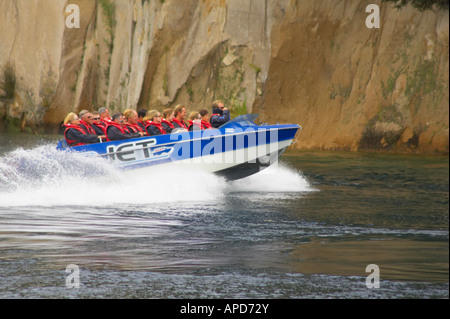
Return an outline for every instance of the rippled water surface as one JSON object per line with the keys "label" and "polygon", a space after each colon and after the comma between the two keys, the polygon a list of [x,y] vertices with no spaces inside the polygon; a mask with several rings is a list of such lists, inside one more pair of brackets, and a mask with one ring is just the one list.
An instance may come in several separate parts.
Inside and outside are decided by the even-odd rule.
{"label": "rippled water surface", "polygon": [[[230,182],[214,175],[180,170],[157,171],[151,176],[130,175],[119,171],[104,162],[55,151],[54,137],[2,134],[0,142],[0,298],[321,298],[448,298],[449,245],[448,238],[449,204],[449,156],[431,156],[287,151],[279,164],[247,179]],[[374,263],[380,268],[380,288],[366,288],[366,267]],[[80,289],[66,288],[67,265],[78,265]]]}

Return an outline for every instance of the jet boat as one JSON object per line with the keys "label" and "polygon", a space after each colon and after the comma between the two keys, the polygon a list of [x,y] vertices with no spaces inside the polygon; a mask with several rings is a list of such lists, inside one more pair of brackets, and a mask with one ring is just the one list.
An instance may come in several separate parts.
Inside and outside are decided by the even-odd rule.
{"label": "jet boat", "polygon": [[177,132],[168,134],[92,144],[68,147],[64,140],[59,141],[57,149],[62,151],[82,153],[86,156],[102,157],[111,162],[120,169],[133,170],[140,174],[156,169],[161,169],[169,165],[180,165],[187,169],[197,169],[221,175],[230,180],[240,179],[256,173],[276,162],[288,146],[292,144],[297,133],[301,130],[301,126],[294,124],[259,125],[255,124],[256,114],[245,114],[237,117],[217,129]]}

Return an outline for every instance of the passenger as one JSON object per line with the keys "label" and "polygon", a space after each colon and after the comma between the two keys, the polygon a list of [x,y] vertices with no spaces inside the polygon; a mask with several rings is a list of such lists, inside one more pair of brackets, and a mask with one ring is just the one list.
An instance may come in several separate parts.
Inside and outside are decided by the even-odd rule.
{"label": "passenger", "polygon": [[214,128],[217,128],[224,124],[230,120],[230,115],[229,111],[224,105],[222,101],[218,100],[217,100],[213,102],[212,107],[212,113],[213,113],[210,119],[211,126]]}
{"label": "passenger", "polygon": [[93,115],[90,111],[86,110],[84,110],[79,113],[80,121],[80,127],[81,127],[88,133],[97,135],[100,140],[101,141],[106,138],[106,135],[103,131],[99,132],[101,131],[98,132],[102,134],[97,134],[98,129],[94,128],[94,122]]}
{"label": "passenger", "polygon": [[201,117],[199,112],[197,112],[193,111],[195,112],[191,112],[189,118],[189,124],[190,122],[188,129],[190,131],[204,130],[206,128],[202,125],[201,121]]}
{"label": "passenger", "polygon": [[154,112],[158,112],[155,110],[148,110],[145,117],[143,118],[143,122],[146,128],[149,123],[150,121],[151,123],[150,115],[151,115],[150,113]]}
{"label": "passenger", "polygon": [[163,112],[163,118],[161,124],[165,131],[169,134],[171,133],[174,128],[174,125],[171,123],[173,119],[173,110],[169,108],[170,109],[165,109]]}
{"label": "passenger", "polygon": [[201,123],[204,127],[206,129],[211,129],[212,127],[210,123],[210,118],[209,113],[206,109],[202,109],[198,111],[201,117]]}
{"label": "passenger", "polygon": [[64,121],[64,125],[66,128],[64,134],[65,138],[67,142],[68,146],[78,146],[88,144],[99,143],[99,138],[97,135],[88,133],[79,125],[80,123],[79,117],[75,113],[71,112],[66,117]]}
{"label": "passenger", "polygon": [[104,135],[106,138],[106,127],[104,123],[99,119],[101,119],[100,114],[98,111],[93,111],[92,114],[93,120],[92,127],[97,135],[99,136]]}
{"label": "passenger", "polygon": [[133,133],[141,132],[145,132],[145,129],[142,129],[138,124],[138,115],[136,111],[129,109],[128,109],[123,113],[126,121],[125,124],[129,131]]}
{"label": "passenger", "polygon": [[184,121],[186,114],[186,108],[182,105],[177,105],[175,109],[174,110],[174,118],[172,119],[172,123],[174,127],[174,129],[184,129],[188,130],[188,128]]}
{"label": "passenger", "polygon": [[140,137],[144,135],[144,132],[132,133],[129,131],[124,122],[125,120],[123,113],[117,113],[113,115],[113,116],[107,127],[106,131],[107,141],[121,140]]}
{"label": "passenger", "polygon": [[109,111],[106,107],[102,107],[97,111],[100,113],[101,121],[107,126],[111,120],[112,120],[110,116]]}
{"label": "passenger", "polygon": [[93,118],[92,113],[87,110],[82,110],[81,112],[80,110],[79,117],[80,119],[79,126],[83,128],[84,130],[85,131],[90,134],[95,134],[95,131],[92,126],[93,120]]}
{"label": "passenger", "polygon": [[152,110],[148,112],[147,117],[148,121],[147,119],[146,131],[149,136],[157,135],[166,134],[166,130],[161,126],[162,118],[160,111]]}
{"label": "passenger", "polygon": [[144,118],[145,118],[147,114],[147,110],[143,109],[137,112],[138,116],[138,119],[137,124],[141,127],[144,132],[145,130]]}

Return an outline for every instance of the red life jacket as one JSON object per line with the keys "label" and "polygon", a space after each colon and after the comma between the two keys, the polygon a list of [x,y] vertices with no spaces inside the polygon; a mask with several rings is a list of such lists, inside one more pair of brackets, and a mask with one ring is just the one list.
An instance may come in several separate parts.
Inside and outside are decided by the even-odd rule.
{"label": "red life jacket", "polygon": [[190,125],[189,126],[188,130],[190,130],[192,126],[192,125],[196,125],[200,130],[205,130],[205,128],[202,123],[200,124],[197,122],[195,122],[191,120],[189,120]]}
{"label": "red life jacket", "polygon": [[132,124],[126,123],[126,126],[130,132],[136,133],[140,132],[144,132],[141,127],[137,124]]}
{"label": "red life jacket", "polygon": [[145,123],[142,121],[141,120],[137,120],[138,124],[137,124],[140,128],[145,130]]}
{"label": "red life jacket", "polygon": [[211,124],[207,122],[202,120],[201,123],[205,129],[212,128]]}
{"label": "red life jacket", "polygon": [[93,125],[94,125],[99,128],[103,131],[104,135],[106,135],[106,125],[102,122],[99,123],[101,124],[98,124],[94,122]]}
{"label": "red life jacket", "polygon": [[105,128],[107,125],[107,123],[101,120],[100,119],[100,123],[97,124],[95,121],[93,124],[99,127],[101,127]]}
{"label": "red life jacket", "polygon": [[105,126],[106,127],[112,122],[110,117],[106,117],[106,118],[100,120]]}
{"label": "red life jacket", "polygon": [[89,124],[82,120],[80,120],[80,124],[84,126],[81,126],[87,129],[86,130],[88,134],[92,134],[96,135],[96,134],[93,128]]}
{"label": "red life jacket", "polygon": [[[105,133],[111,125],[117,128],[121,131],[122,134],[131,133],[126,126],[123,126],[113,121],[110,121],[106,127]],[[111,141],[108,136],[108,134],[106,134],[106,137],[107,141]]]}
{"label": "red life jacket", "polygon": [[174,127],[173,124],[165,119],[164,120],[163,118],[161,123],[165,123],[170,126],[173,130]]}
{"label": "red life jacket", "polygon": [[151,121],[147,121],[146,124],[147,124],[146,126],[146,130],[147,132],[147,128],[151,125],[152,125],[158,128],[161,133],[161,134],[165,134],[167,133],[164,128],[163,128],[161,124],[157,124],[157,123]]}
{"label": "red life jacket", "polygon": [[66,128],[64,134],[68,146],[76,146],[85,145],[85,143],[82,143],[75,140],[71,140],[67,138],[66,134],[69,129],[75,129],[79,131],[83,134],[87,134],[80,126],[76,125],[68,124],[64,124],[64,125]]}
{"label": "red life jacket", "polygon": [[174,123],[178,125],[179,127],[183,128],[188,129],[188,128],[185,123],[186,122],[182,121],[181,122],[174,118],[172,121],[172,123]]}

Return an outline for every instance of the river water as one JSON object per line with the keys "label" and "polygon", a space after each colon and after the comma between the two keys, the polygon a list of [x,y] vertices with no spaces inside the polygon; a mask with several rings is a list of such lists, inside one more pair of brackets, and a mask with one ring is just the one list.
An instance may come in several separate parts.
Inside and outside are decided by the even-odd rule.
{"label": "river water", "polygon": [[[219,176],[179,170],[161,171],[152,176],[132,177],[103,162],[55,151],[55,136],[0,135],[0,298],[297,298],[449,298],[449,156],[432,156],[296,151],[287,151],[278,165],[243,180],[227,182]],[[369,265],[376,265],[379,271],[379,288],[373,287],[376,281],[376,268],[365,269]]]}

